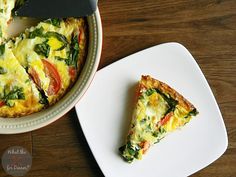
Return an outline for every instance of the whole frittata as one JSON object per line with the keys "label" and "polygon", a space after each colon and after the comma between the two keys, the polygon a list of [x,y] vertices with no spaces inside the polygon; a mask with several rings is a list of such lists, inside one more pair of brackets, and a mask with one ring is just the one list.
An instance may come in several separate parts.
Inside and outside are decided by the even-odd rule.
{"label": "whole frittata", "polygon": [[8,39],[7,34],[7,25],[12,19],[11,14],[21,1],[5,0],[0,0],[0,117],[17,117],[37,112],[57,102],[68,90],[75,82],[81,70],[87,54],[87,31],[85,19],[81,18],[53,19],[48,19],[40,22],[37,26],[27,29],[17,37]]}

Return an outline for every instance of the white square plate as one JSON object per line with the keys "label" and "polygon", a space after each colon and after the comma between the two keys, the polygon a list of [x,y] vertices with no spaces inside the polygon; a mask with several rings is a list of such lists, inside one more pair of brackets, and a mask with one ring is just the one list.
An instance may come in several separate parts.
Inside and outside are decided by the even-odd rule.
{"label": "white square plate", "polygon": [[[159,176],[164,177],[181,177],[190,175],[210,164],[222,155],[227,148],[228,142],[225,126],[218,106],[210,88],[202,72],[194,59],[187,49],[180,44],[176,43],[166,43],[142,51],[127,57],[98,71],[90,87],[85,95],[76,106],[77,113],[82,128],[92,152],[104,175],[108,177],[131,177],[129,176],[142,177],[144,176],[153,177]],[[133,107],[133,101],[135,86],[141,77],[141,75],[149,75],[170,85],[194,104],[200,113],[195,117],[185,127],[170,134],[159,143],[154,145],[150,149],[141,161],[136,161],[131,164],[124,161],[119,154],[118,149],[123,143],[128,130]]]}

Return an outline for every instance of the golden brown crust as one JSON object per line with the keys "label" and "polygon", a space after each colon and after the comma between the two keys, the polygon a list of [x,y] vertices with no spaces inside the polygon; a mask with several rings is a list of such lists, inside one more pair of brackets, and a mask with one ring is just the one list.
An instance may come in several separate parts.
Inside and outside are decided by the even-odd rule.
{"label": "golden brown crust", "polygon": [[13,117],[15,118],[28,115],[34,113],[34,112],[38,112],[43,109],[44,106],[42,104],[38,103],[38,101],[32,94],[30,97],[25,100],[21,100],[17,101],[16,105],[13,107],[9,107],[7,106],[1,107],[0,112],[0,117],[13,118]]}
{"label": "golden brown crust", "polygon": [[140,86],[138,86],[142,89],[143,88],[147,89],[151,89],[152,88],[157,89],[166,94],[167,94],[174,99],[178,101],[178,104],[182,107],[184,107],[187,111],[191,111],[195,109],[196,109],[190,102],[179,93],[175,90],[166,84],[149,76],[150,75],[145,75],[147,76],[142,76],[140,83],[139,82]]}
{"label": "golden brown crust", "polygon": [[[0,116],[2,118],[18,118],[24,116],[29,115],[36,112],[38,112],[42,109],[34,110],[36,109],[30,109],[26,110],[23,112],[24,111],[20,112],[12,112],[12,110],[10,110],[6,112],[1,111]],[[8,112],[10,111],[11,113]]]}
{"label": "golden brown crust", "polygon": [[88,38],[87,24],[85,20],[83,18],[82,20],[82,24],[80,29],[80,33],[82,33],[81,37],[81,41],[79,43],[80,50],[78,58],[77,71],[77,76],[79,75],[85,62],[86,57],[87,55],[88,41],[87,36]]}

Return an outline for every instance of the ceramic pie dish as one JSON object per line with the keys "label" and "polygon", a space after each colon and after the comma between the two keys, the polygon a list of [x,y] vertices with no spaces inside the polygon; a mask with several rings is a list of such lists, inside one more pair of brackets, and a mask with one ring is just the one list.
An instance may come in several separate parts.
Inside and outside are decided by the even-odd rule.
{"label": "ceramic pie dish", "polygon": [[75,106],[75,105],[81,98],[88,88],[97,70],[100,59],[102,44],[102,29],[100,15],[98,10],[92,15],[87,17],[88,27],[88,51],[86,60],[80,75],[78,79],[74,85],[65,95],[65,96],[54,105],[49,107],[48,108],[36,113],[18,118],[0,118],[0,134],[13,134],[26,132],[34,130],[45,126],[57,120]]}

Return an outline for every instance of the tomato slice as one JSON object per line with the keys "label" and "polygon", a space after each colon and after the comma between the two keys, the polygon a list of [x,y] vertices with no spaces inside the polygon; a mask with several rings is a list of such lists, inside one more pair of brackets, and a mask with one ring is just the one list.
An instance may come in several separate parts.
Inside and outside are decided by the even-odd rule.
{"label": "tomato slice", "polygon": [[43,65],[44,65],[44,69],[46,76],[48,76],[50,78],[50,82],[49,87],[47,92],[49,96],[57,94],[58,92],[61,88],[61,79],[59,74],[55,66],[51,63],[45,59],[42,59]]}
{"label": "tomato slice", "polygon": [[4,106],[5,104],[5,102],[4,101],[0,101],[0,107]]}
{"label": "tomato slice", "polygon": [[146,141],[144,141],[140,143],[140,146],[142,149],[143,154],[145,154],[150,147],[150,142]]}
{"label": "tomato slice", "polygon": [[76,72],[76,68],[72,66],[70,66],[69,69],[69,74],[73,82],[75,80],[77,71]]}
{"label": "tomato slice", "polygon": [[37,86],[37,87],[41,88],[41,82],[38,74],[35,70],[35,69],[31,67],[28,72],[29,72],[30,75],[34,82]]}
{"label": "tomato slice", "polygon": [[173,112],[168,112],[170,113],[166,114],[164,118],[162,118],[158,125],[161,126],[167,123],[173,115]]}
{"label": "tomato slice", "polygon": [[78,42],[79,44],[81,42],[83,34],[83,30],[79,29]]}

